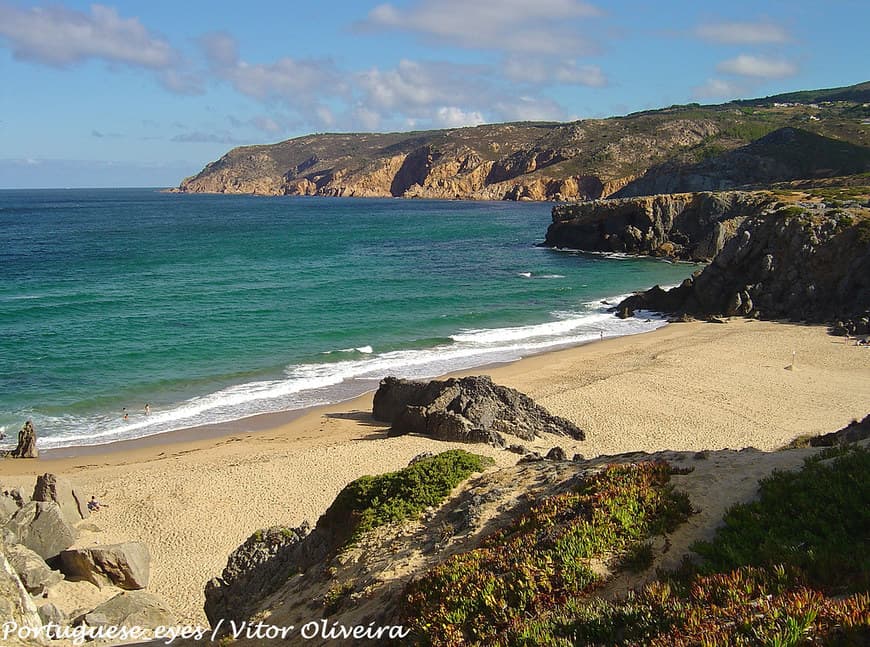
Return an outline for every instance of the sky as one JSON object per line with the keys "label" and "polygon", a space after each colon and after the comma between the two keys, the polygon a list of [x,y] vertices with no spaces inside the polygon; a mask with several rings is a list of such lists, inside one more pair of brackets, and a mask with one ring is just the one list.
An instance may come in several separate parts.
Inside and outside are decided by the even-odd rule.
{"label": "sky", "polygon": [[717,103],[790,91],[851,85],[870,79],[870,4],[864,0],[818,0],[702,2],[605,0],[332,0],[328,3],[261,0],[243,2],[155,0],[94,3],[72,1],[36,2],[0,0],[0,188],[174,186],[235,146],[268,143],[318,132],[406,131],[524,120],[564,121],[605,117],[682,103]]}

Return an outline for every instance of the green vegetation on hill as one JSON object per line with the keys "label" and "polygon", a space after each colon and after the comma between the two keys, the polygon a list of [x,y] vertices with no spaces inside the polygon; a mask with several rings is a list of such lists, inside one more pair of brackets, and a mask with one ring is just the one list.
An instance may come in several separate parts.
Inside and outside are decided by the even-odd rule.
{"label": "green vegetation on hill", "polygon": [[623,559],[635,561],[647,537],[672,529],[692,512],[686,496],[673,491],[669,484],[671,469],[665,462],[646,462],[633,465],[613,465],[579,483],[569,492],[540,500],[508,527],[487,538],[479,549],[453,556],[410,585],[404,621],[419,644],[441,645],[548,644],[538,641],[540,620],[591,590],[602,577],[592,568],[592,560]]}
{"label": "green vegetation on hill", "polygon": [[574,645],[729,646],[866,645],[870,639],[870,596],[868,590],[870,523],[870,451],[854,446],[829,450],[807,461],[802,472],[776,473],[761,483],[759,501],[734,507],[725,517],[725,525],[713,541],[696,545],[703,561],[674,573],[660,573],[658,580],[613,602],[592,596],[597,576],[590,567],[592,559],[622,554],[622,565],[642,551],[645,536],[671,528],[688,514],[689,504],[667,485],[668,467],[660,462],[610,468],[585,482],[577,491],[541,501],[511,527],[488,538],[480,549],[454,556],[409,586],[406,614],[418,644],[453,645],[570,646]]}
{"label": "green vegetation on hill", "polygon": [[492,459],[460,450],[450,450],[434,456],[424,458],[398,471],[375,476],[363,476],[347,485],[339,494],[324,516],[328,523],[341,528],[351,541],[369,530],[416,515],[426,508],[440,504],[458,484],[475,472],[480,472],[493,463]]}

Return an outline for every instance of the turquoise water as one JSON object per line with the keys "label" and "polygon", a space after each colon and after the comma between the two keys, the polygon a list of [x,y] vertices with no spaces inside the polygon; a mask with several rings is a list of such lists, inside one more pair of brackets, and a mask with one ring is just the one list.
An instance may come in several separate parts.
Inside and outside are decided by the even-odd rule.
{"label": "turquoise water", "polygon": [[371,388],[387,373],[417,378],[519,357],[553,347],[648,330],[661,321],[619,320],[606,313],[602,300],[656,284],[677,284],[692,268],[646,259],[617,259],[537,248],[551,219],[549,204],[180,195],[138,190],[0,191],[0,425],[12,437],[27,418],[33,418],[43,448],[105,442],[343,399]]}

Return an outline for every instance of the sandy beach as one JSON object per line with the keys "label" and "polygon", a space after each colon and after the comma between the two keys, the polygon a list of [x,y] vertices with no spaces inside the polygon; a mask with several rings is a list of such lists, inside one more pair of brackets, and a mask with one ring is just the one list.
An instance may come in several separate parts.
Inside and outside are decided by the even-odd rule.
{"label": "sandy beach", "polygon": [[[592,457],[629,451],[688,450],[754,447],[764,450],[777,449],[799,435],[833,431],[870,412],[870,351],[829,335],[822,327],[734,319],[726,324],[700,323],[675,324],[645,335],[614,339],[533,357],[485,370],[496,382],[522,390],[555,414],[569,418],[587,432],[586,442],[547,437],[537,445],[541,450],[559,443],[567,452]],[[313,524],[343,486],[360,475],[395,470],[423,451],[441,451],[456,446],[416,437],[387,438],[384,426],[372,420],[370,394],[346,402],[309,411],[278,427],[262,429],[262,420],[228,436],[121,448],[63,458],[0,462],[1,483],[31,487],[36,474],[51,472],[66,476],[87,496],[93,494],[109,505],[90,519],[101,531],[83,533],[80,545],[139,539],[149,545],[152,555],[151,591],[166,599],[184,622],[205,624],[202,590],[207,580],[220,574],[229,552],[258,528],[276,524],[294,526],[306,520]],[[473,451],[493,456],[502,466],[516,462],[517,455],[477,445]]]}

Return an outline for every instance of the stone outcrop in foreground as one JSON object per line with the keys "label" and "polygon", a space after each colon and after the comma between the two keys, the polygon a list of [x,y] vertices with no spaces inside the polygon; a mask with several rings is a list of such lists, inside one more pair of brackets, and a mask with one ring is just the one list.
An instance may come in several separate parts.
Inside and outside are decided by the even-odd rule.
{"label": "stone outcrop in foreground", "polygon": [[502,447],[508,446],[501,434],[509,434],[528,441],[547,433],[566,436],[579,440],[585,439],[585,433],[571,422],[551,414],[527,396],[513,389],[494,384],[487,375],[425,382],[417,382],[388,377],[382,380],[373,400],[373,418],[392,424],[391,433],[398,435],[415,433],[446,441],[483,442]]}
{"label": "stone outcrop in foreground", "polygon": [[98,587],[110,583],[126,590],[136,590],[146,588],[150,577],[150,554],[147,546],[139,542],[128,542],[120,544],[87,547],[67,550],[60,553],[61,571],[70,578],[87,580]]}
{"label": "stone outcrop in foreground", "polygon": [[547,230],[544,246],[575,249],[586,251],[640,254],[688,260],[709,260],[716,256],[735,233],[746,217],[761,214],[776,201],[769,192],[726,191],[719,192],[686,193],[621,199],[599,200],[554,207],[552,211],[553,222]]}
{"label": "stone outcrop in foreground", "polygon": [[870,334],[870,218],[827,209],[823,203],[818,208],[782,207],[771,213],[747,219],[737,233],[707,267],[672,290],[665,291],[657,287],[624,300],[616,309],[618,316],[626,317],[641,309],[704,317],[714,315],[738,315],[833,324],[836,333]]}

